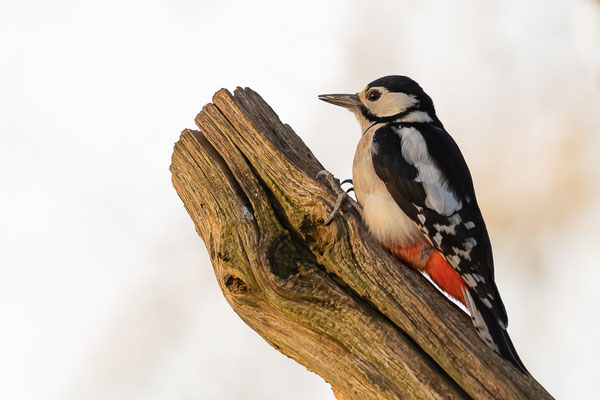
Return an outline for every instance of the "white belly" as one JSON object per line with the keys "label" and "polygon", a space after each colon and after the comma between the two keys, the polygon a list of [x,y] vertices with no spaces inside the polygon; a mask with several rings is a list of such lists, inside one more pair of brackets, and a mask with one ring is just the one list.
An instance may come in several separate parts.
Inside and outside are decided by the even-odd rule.
{"label": "white belly", "polygon": [[363,209],[362,217],[371,232],[377,240],[387,246],[392,245],[404,246],[411,243],[424,240],[423,236],[416,224],[401,210],[389,193],[385,185],[377,176],[374,169],[370,150],[373,133],[379,127],[375,126],[367,131],[360,140],[356,151],[353,166],[353,184],[357,198]]}

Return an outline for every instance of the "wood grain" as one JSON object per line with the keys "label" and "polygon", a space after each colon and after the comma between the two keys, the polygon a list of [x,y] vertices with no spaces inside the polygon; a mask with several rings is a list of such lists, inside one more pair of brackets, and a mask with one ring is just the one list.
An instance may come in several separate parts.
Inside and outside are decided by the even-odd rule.
{"label": "wood grain", "polygon": [[336,191],[314,178],[323,167],[289,126],[283,124],[261,97],[250,89],[237,88],[233,94],[221,89],[195,118],[200,131],[185,130],[175,145],[171,168],[173,184],[208,250],[218,283],[226,299],[242,319],[274,347],[321,376],[330,383],[339,399],[549,399],[553,398],[533,378],[522,374],[486,347],[478,337],[467,315],[436,290],[426,279],[389,256],[370,236],[354,208],[348,208],[329,226],[322,225],[336,200]]}

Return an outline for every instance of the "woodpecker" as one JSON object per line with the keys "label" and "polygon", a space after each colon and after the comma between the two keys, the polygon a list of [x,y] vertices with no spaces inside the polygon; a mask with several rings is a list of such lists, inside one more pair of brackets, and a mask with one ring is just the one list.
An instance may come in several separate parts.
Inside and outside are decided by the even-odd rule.
{"label": "woodpecker", "polygon": [[394,75],[375,80],[358,94],[320,94],[319,99],[348,109],[354,113],[360,124],[362,135],[357,147],[353,163],[352,181],[357,199],[362,208],[362,217],[371,233],[390,253],[410,266],[426,274],[446,293],[464,304],[481,339],[492,349],[527,374],[507,332],[507,314],[494,280],[494,269],[491,245],[485,223],[476,200],[472,178],[462,153],[437,116],[432,100],[415,81],[407,77]]}

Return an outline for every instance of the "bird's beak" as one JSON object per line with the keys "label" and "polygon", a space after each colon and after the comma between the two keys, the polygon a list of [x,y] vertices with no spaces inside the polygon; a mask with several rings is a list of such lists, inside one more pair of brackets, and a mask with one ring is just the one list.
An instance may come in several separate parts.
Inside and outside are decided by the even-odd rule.
{"label": "bird's beak", "polygon": [[361,105],[359,98],[356,94],[325,94],[317,96],[319,99],[332,104],[346,108],[351,109],[351,110],[357,108]]}

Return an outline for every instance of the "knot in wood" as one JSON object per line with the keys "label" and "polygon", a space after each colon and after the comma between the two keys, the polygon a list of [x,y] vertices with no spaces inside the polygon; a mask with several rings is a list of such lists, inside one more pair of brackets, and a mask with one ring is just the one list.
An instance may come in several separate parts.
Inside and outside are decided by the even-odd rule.
{"label": "knot in wood", "polygon": [[239,278],[229,275],[225,280],[225,285],[229,291],[233,294],[243,294],[248,293],[249,289],[247,285],[244,281]]}

